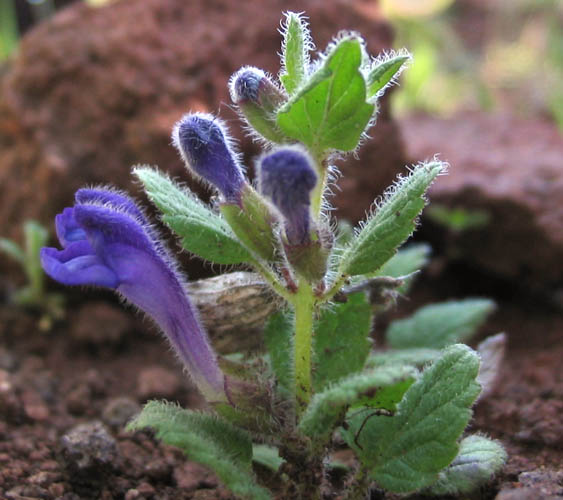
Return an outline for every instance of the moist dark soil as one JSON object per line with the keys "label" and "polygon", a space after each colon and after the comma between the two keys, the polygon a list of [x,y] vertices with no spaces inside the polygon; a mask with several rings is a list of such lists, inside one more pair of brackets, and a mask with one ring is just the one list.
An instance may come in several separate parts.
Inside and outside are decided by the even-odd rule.
{"label": "moist dark soil", "polygon": [[[212,473],[200,466],[186,460],[179,450],[156,442],[148,432],[127,433],[123,430],[125,423],[148,399],[161,398],[176,401],[186,407],[203,407],[204,403],[186,379],[163,339],[146,323],[129,311],[123,310],[112,297],[73,290],[68,298],[66,319],[57,323],[49,330],[42,330],[39,315],[18,309],[4,301],[0,306],[0,491],[5,499],[198,499],[233,498]],[[559,311],[543,306],[544,301],[532,297],[511,296],[510,287],[490,285],[485,277],[452,269],[436,272],[436,263],[417,284],[410,300],[401,301],[394,315],[406,313],[422,304],[450,297],[461,297],[488,288],[499,302],[498,310],[476,340],[500,331],[508,332],[508,352],[494,393],[477,403],[471,432],[480,432],[502,441],[509,454],[507,466],[491,483],[473,495],[473,499],[543,499],[563,497],[563,369],[563,317]],[[256,470],[260,477],[271,486],[276,481],[262,470]],[[388,318],[383,318],[377,325],[376,336],[380,335]],[[374,489],[371,498],[392,498]]]}

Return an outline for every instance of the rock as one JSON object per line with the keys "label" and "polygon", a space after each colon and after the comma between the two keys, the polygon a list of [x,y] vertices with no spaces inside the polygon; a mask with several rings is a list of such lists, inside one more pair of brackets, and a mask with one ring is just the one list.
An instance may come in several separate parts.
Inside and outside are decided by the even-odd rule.
{"label": "rock", "polygon": [[527,471],[522,473],[518,476],[518,480],[523,486],[533,488],[539,493],[546,495],[551,495],[559,497],[563,497],[563,470],[555,470],[542,467],[542,468],[531,471]]}
{"label": "rock", "polygon": [[96,421],[78,425],[74,427],[60,439],[60,446],[61,450],[60,457],[62,465],[69,475],[69,480],[74,486],[77,493],[84,491],[91,493],[100,489],[104,478],[108,472],[115,468],[115,463],[119,456],[116,442],[100,421]]}
{"label": "rock", "polygon": [[[188,181],[188,176],[176,152],[170,145],[171,127],[188,110],[220,111],[222,117],[233,122],[233,131],[240,140],[247,159],[258,152],[257,146],[242,136],[241,127],[229,105],[227,82],[230,75],[242,65],[256,65],[275,74],[278,70],[281,38],[278,32],[281,12],[286,10],[305,11],[309,17],[318,47],[322,50],[340,29],[358,30],[365,36],[368,49],[373,55],[391,47],[392,33],[390,25],[382,19],[377,4],[358,0],[321,1],[271,0],[261,3],[259,16],[253,1],[121,0],[106,8],[91,9],[85,2],[78,2],[39,25],[24,37],[16,56],[0,81],[0,219],[3,223],[3,236],[18,237],[22,221],[31,216],[52,227],[54,215],[72,203],[74,190],[86,184],[110,183],[138,195],[140,189],[132,183],[130,167],[138,163],[157,164],[172,175]],[[352,158],[341,168],[347,176],[358,175],[360,180],[350,181],[347,192],[335,197],[347,218],[359,218],[403,162],[399,137],[389,115],[387,103],[383,101],[376,127],[369,132],[374,141],[363,150],[361,163]]]}
{"label": "rock", "polygon": [[131,418],[140,413],[141,409],[140,405],[132,399],[124,396],[125,397],[117,397],[110,400],[107,404],[103,411],[102,416],[103,421],[110,427],[117,430],[123,428]]}
{"label": "rock", "polygon": [[510,488],[504,489],[499,492],[495,498],[495,500],[548,500],[548,497],[538,496],[538,492],[533,488]]}
{"label": "rock", "polygon": [[180,382],[177,376],[169,370],[158,366],[153,366],[143,369],[139,374],[137,384],[137,394],[139,399],[143,401],[153,398],[173,398],[180,387]]}
{"label": "rock", "polygon": [[[423,116],[412,117],[401,121],[401,128],[409,156],[415,161],[431,158],[436,153],[451,164],[450,175],[440,177],[430,190],[431,203],[472,210],[484,210],[490,214],[490,222],[485,227],[465,231],[453,238],[441,238],[440,245],[455,243],[455,247],[448,250],[482,269],[525,287],[540,291],[561,289],[563,281],[563,139],[555,126],[541,121],[523,121],[509,115],[493,115],[478,113],[463,113],[448,119],[439,119]],[[428,231],[423,236],[433,236]]]}
{"label": "rock", "polygon": [[88,302],[80,307],[70,322],[72,326],[70,330],[72,337],[80,342],[96,345],[114,345],[121,341],[132,327],[132,317],[123,310],[104,302]]}

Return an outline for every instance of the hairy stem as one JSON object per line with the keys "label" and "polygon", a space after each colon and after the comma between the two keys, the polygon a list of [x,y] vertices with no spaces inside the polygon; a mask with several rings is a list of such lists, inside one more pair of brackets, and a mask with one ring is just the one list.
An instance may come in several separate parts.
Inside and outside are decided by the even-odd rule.
{"label": "hairy stem", "polygon": [[265,280],[276,293],[283,298],[289,302],[293,300],[293,294],[288,290],[284,286],[278,279],[269,267],[261,262],[257,259],[254,259],[251,263],[254,268]]}
{"label": "hairy stem", "polygon": [[301,280],[298,290],[294,297],[293,302],[295,312],[294,366],[295,380],[295,393],[297,401],[297,413],[300,414],[309,402],[312,394],[311,371],[311,362],[313,331],[314,294],[311,285],[304,280]]}
{"label": "hairy stem", "polygon": [[324,165],[324,161],[320,155],[312,155],[315,159],[316,165],[315,169],[319,177],[317,184],[312,193],[311,200],[312,213],[314,218],[317,220],[321,212],[323,199],[326,188],[328,177],[328,168]]}

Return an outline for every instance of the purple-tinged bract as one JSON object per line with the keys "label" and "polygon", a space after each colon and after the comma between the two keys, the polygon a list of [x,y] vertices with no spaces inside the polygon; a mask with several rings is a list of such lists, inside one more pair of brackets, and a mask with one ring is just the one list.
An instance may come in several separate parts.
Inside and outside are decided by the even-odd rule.
{"label": "purple-tinged bract", "polygon": [[90,285],[112,288],[146,313],[156,322],[165,334],[196,384],[207,400],[225,402],[224,377],[194,308],[186,294],[182,278],[178,272],[175,264],[155,235],[141,211],[128,196],[113,190],[79,190],[76,196],[77,202],[73,208],[67,208],[57,218],[57,233],[65,249],[43,248],[41,252],[41,263],[46,273],[56,280],[67,285]]}
{"label": "purple-tinged bract", "polygon": [[285,231],[288,242],[293,245],[300,245],[307,244],[309,240],[310,222],[310,195],[317,182],[317,176],[313,168],[311,158],[303,151],[295,147],[284,147],[264,156],[260,162],[260,187],[263,194],[269,198],[285,218]]}
{"label": "purple-tinged bract", "polygon": [[172,137],[174,144],[187,164],[194,172],[213,185],[219,190],[228,202],[238,202],[241,189],[245,182],[243,172],[238,160],[231,148],[224,127],[220,121],[211,115],[199,113],[185,115],[175,126]]}

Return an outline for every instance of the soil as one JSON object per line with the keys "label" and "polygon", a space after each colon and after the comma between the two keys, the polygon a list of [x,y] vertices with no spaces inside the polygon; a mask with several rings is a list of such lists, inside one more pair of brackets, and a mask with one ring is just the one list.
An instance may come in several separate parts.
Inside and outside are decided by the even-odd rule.
{"label": "soil", "polygon": [[[179,450],[158,443],[146,432],[128,433],[123,430],[124,423],[150,398],[164,398],[177,401],[185,407],[202,407],[203,402],[183,376],[181,370],[161,338],[130,311],[124,311],[109,295],[78,292],[68,299],[67,318],[48,332],[38,328],[38,316],[15,308],[4,301],[0,308],[0,489],[6,499],[198,499],[232,498],[212,473],[185,459]],[[473,498],[542,499],[563,497],[563,421],[563,374],[560,365],[563,354],[563,316],[556,310],[546,308],[529,297],[512,297],[504,283],[493,282],[471,270],[441,265],[438,258],[415,287],[410,301],[403,301],[393,315],[406,313],[424,303],[471,294],[495,295],[500,307],[479,338],[503,330],[509,334],[508,352],[497,387],[492,395],[477,404],[471,432],[481,432],[501,440],[509,454],[509,460],[503,472]],[[376,336],[384,330],[388,317],[379,320]],[[374,489],[371,498],[391,498]],[[273,480],[258,469],[259,474],[269,483]]]}

